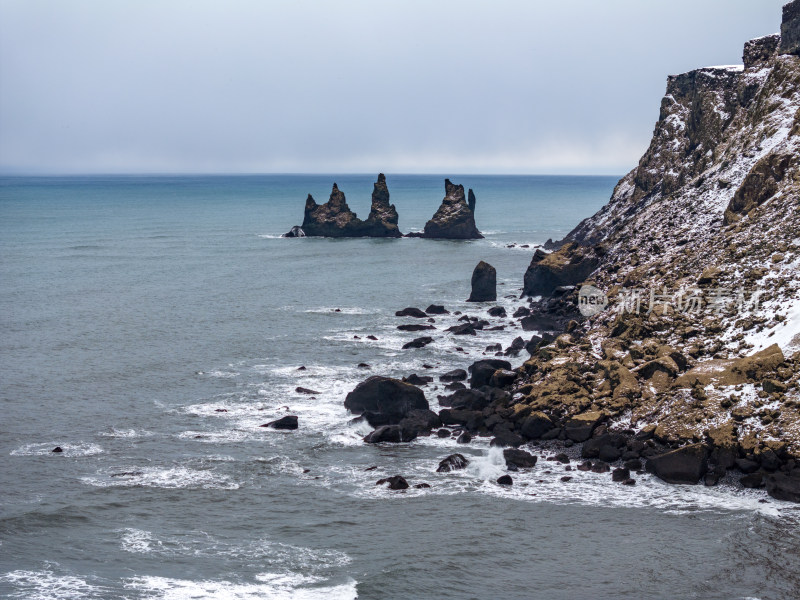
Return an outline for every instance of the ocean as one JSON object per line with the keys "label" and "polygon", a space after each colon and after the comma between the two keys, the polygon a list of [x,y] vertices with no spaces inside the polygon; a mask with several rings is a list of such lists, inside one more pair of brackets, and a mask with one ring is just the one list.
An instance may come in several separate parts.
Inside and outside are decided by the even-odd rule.
{"label": "ocean", "polygon": [[[504,471],[501,452],[480,437],[467,446],[433,436],[398,445],[366,445],[361,439],[371,428],[353,422],[342,404],[345,395],[369,375],[437,375],[483,357],[487,345],[532,335],[513,328],[454,338],[443,332],[458,316],[436,316],[435,342],[421,349],[401,350],[402,344],[422,334],[397,331],[396,310],[437,304],[478,316],[488,307],[467,304],[472,268],[483,259],[498,269],[499,304],[511,310],[521,304],[522,278],[536,244],[559,238],[608,201],[617,177],[449,176],[477,195],[476,222],[486,239],[473,241],[280,238],[301,221],[307,193],[322,204],[335,180],[360,218],[368,213],[374,175],[1,177],[0,189],[0,597],[32,599],[385,599],[389,598],[620,599],[780,599],[800,596],[800,509],[736,486],[673,486],[640,474],[634,487],[611,484],[608,475],[571,471],[572,481],[562,482],[566,465],[546,460],[555,450],[544,446],[532,449],[541,459],[531,473],[516,472],[511,488],[494,483]],[[421,230],[444,196],[443,176],[386,175],[403,232]],[[378,479],[397,474],[432,487],[395,492],[374,484]],[[437,462],[456,451],[472,461],[464,471],[436,474]],[[300,429],[286,433],[258,426],[286,414],[298,414]],[[438,381],[422,389],[436,411]],[[312,395],[295,392],[298,385],[317,391]]]}

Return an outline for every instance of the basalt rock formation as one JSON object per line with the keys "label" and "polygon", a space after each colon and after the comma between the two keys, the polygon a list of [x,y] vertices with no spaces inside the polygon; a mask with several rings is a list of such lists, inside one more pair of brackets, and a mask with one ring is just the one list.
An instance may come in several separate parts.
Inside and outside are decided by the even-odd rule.
{"label": "basalt rock formation", "polygon": [[[379,174],[373,190],[371,211],[366,221],[360,220],[347,204],[344,193],[340,191],[335,182],[327,204],[318,205],[310,193],[306,201],[304,219],[300,231],[307,237],[402,237],[398,227],[398,214],[394,206],[389,203],[389,193],[384,174]],[[296,226],[284,237],[297,237]]]}
{"label": "basalt rock formation", "polygon": [[483,237],[476,227],[474,215],[476,200],[473,191],[469,189],[469,201],[465,200],[464,185],[456,185],[446,178],[445,183],[446,194],[439,208],[433,216],[426,224],[422,233],[413,236],[434,239],[482,239]]}

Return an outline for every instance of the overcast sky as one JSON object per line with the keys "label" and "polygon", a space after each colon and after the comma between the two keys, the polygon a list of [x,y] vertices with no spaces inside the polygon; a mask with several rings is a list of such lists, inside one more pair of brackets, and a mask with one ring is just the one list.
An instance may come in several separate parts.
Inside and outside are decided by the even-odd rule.
{"label": "overcast sky", "polygon": [[634,166],[649,143],[668,75],[703,66],[740,63],[744,41],[779,30],[783,0],[606,0],[378,1],[137,1],[0,0],[0,173],[266,173],[270,172],[511,173],[585,173],[622,174]]}

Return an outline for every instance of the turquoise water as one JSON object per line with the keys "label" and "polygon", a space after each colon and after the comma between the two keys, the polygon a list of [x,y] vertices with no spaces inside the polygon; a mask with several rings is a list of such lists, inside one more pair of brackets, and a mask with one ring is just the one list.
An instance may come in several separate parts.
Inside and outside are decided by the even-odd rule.
{"label": "turquoise water", "polygon": [[[300,222],[307,193],[324,203],[334,179],[360,217],[367,216],[374,175],[333,176],[0,178],[0,495],[0,596],[15,598],[482,598],[783,598],[799,589],[792,563],[800,546],[794,509],[755,491],[666,486],[644,475],[634,488],[611,486],[598,474],[573,472],[573,485],[560,483],[563,466],[545,463],[507,490],[492,483],[502,472],[501,457],[482,439],[459,449],[473,460],[466,472],[434,474],[437,461],[457,449],[453,439],[424,439],[393,447],[364,446],[362,425],[353,425],[342,405],[344,395],[371,373],[398,376],[467,367],[494,341],[506,345],[522,331],[512,326],[465,340],[442,332],[457,316],[437,317],[434,343],[419,351],[400,348],[418,334],[398,332],[395,310],[434,303],[478,315],[488,307],[465,304],[472,270],[480,259],[497,267],[501,305],[514,309],[533,249],[520,247],[560,237],[606,202],[617,179],[605,177],[450,177],[477,194],[476,220],[487,239],[475,241],[282,239],[278,236]],[[444,176],[388,175],[387,182],[404,232],[421,229],[442,201]],[[376,479],[398,473],[433,487],[396,494],[375,486]],[[301,429],[285,434],[257,427],[287,412],[299,415]],[[294,392],[297,385],[319,391],[313,398]],[[434,409],[439,388],[424,390]]]}

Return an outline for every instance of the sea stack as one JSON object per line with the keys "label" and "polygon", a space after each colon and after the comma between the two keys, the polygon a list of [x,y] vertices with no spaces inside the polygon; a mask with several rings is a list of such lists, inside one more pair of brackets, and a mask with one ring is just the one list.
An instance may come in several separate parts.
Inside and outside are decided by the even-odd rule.
{"label": "sea stack", "polygon": [[303,225],[299,228],[295,227],[283,237],[297,237],[297,228],[307,237],[402,237],[398,227],[398,214],[394,206],[389,203],[389,193],[384,174],[379,174],[378,179],[374,186],[371,211],[367,220],[363,222],[348,206],[344,195],[335,182],[327,204],[318,205],[311,194],[307,196]]}
{"label": "sea stack", "polygon": [[390,196],[386,182],[385,175],[380,172],[374,186],[372,197],[371,211],[365,223],[366,235],[373,237],[402,237],[398,227],[398,214],[396,208],[389,202]]}
{"label": "sea stack", "polygon": [[495,301],[497,297],[496,288],[496,269],[482,260],[475,268],[472,275],[471,284],[471,294],[467,302],[482,302]]}
{"label": "sea stack", "polygon": [[476,227],[474,213],[476,200],[473,191],[469,190],[469,204],[466,199],[463,185],[456,185],[446,178],[445,183],[446,194],[439,208],[433,216],[426,224],[423,232],[419,237],[434,239],[482,239],[483,237]]}

